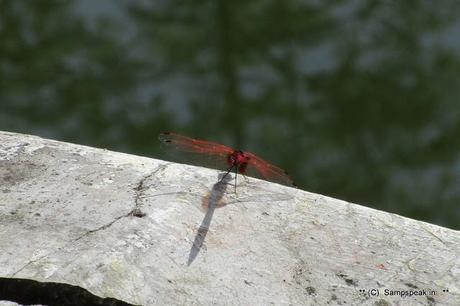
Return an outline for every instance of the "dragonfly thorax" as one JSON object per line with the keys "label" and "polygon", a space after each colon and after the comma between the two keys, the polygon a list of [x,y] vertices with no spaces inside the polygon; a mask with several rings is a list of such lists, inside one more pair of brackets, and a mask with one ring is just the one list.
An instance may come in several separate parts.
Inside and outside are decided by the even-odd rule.
{"label": "dragonfly thorax", "polygon": [[229,166],[236,166],[238,167],[243,166],[244,168],[246,167],[249,160],[249,157],[246,156],[243,151],[239,150],[236,150],[227,156],[227,162]]}

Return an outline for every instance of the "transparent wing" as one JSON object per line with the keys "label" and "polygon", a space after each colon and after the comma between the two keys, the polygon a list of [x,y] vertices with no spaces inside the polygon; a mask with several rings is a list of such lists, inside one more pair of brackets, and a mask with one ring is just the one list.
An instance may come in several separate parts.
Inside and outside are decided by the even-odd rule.
{"label": "transparent wing", "polygon": [[251,175],[251,167],[257,172],[255,176],[260,176],[265,179],[274,182],[282,184],[289,186],[297,187],[293,181],[287,173],[287,172],[280,168],[271,164],[254,154],[250,152],[244,152],[245,156],[249,157],[248,166],[248,170],[249,170],[248,174]]}
{"label": "transparent wing", "polygon": [[227,158],[227,155],[232,153],[234,150],[227,146],[220,144],[208,141],[195,139],[188,137],[168,132],[159,134],[159,140],[163,143],[173,146],[180,150],[188,152],[198,153],[221,156]]}
{"label": "transparent wing", "polygon": [[233,149],[224,145],[202,140],[195,139],[177,134],[168,132],[159,134],[159,139],[163,145],[164,152],[169,159],[178,162],[222,170],[226,169],[228,167],[227,162],[227,156],[233,152]]}

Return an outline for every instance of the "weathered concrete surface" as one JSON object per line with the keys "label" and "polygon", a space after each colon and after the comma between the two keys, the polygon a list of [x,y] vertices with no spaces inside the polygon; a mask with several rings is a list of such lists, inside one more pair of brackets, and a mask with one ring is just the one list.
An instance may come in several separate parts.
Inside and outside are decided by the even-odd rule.
{"label": "weathered concrete surface", "polygon": [[[222,304],[255,305],[460,305],[460,232],[319,195],[254,179],[242,180],[235,194],[232,186],[216,185],[217,171],[17,134],[0,132],[0,277],[23,278],[47,282],[60,282],[79,286],[100,297],[112,297],[132,304],[151,305],[159,304],[196,305]],[[429,296],[403,297],[385,295],[385,290],[424,290]]]}

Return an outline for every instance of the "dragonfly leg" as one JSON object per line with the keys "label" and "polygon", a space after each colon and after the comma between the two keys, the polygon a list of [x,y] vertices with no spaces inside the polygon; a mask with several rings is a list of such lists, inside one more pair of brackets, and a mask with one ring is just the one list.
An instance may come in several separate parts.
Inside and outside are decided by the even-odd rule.
{"label": "dragonfly leg", "polygon": [[234,185],[235,195],[236,193],[237,179],[238,171],[238,167],[235,166],[235,187]]}
{"label": "dragonfly leg", "polygon": [[224,180],[233,168],[235,166],[230,166],[226,171],[225,175],[223,175],[221,179],[220,178],[219,182],[225,181]]}

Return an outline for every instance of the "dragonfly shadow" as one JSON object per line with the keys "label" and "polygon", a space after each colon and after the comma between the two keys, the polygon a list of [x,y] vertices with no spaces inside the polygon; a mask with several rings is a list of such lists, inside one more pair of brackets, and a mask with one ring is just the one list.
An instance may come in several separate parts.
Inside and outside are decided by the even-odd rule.
{"label": "dragonfly shadow", "polygon": [[222,199],[229,184],[228,183],[232,177],[229,174],[224,177],[225,173],[221,173],[223,174],[219,174],[219,181],[213,185],[211,190],[208,195],[203,198],[203,206],[207,208],[207,211],[198,229],[193,243],[190,251],[188,260],[186,265],[190,266],[197,256],[201,249],[203,245],[206,236],[208,232],[215,209],[226,205],[222,203]]}

